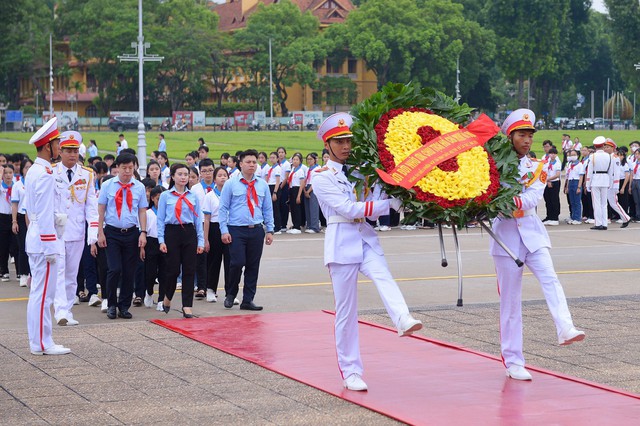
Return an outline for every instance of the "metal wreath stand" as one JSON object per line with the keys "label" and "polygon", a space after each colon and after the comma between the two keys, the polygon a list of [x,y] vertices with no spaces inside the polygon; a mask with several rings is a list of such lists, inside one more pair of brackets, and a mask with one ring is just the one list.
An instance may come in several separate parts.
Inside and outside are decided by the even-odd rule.
{"label": "metal wreath stand", "polygon": [[[457,259],[458,285],[458,292],[457,307],[463,307],[463,282],[461,254],[456,226],[453,222],[450,225],[452,229]],[[478,218],[477,220],[481,227],[486,231],[488,235],[496,241],[514,261],[518,267],[522,267],[524,264],[504,243],[492,230],[484,221],[485,218]],[[445,249],[443,233],[443,222],[437,223],[439,236],[441,255],[441,267],[447,267],[448,265]]]}

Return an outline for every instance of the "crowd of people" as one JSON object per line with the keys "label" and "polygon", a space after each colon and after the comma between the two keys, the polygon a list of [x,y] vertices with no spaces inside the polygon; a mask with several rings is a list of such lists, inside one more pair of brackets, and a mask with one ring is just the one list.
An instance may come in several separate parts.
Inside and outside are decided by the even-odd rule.
{"label": "crowd of people", "polygon": [[[605,230],[612,221],[619,223],[625,229],[630,223],[640,220],[640,141],[633,141],[628,146],[618,146],[613,139],[598,135],[590,146],[583,146],[577,137],[572,140],[568,134],[564,134],[561,144],[562,158],[557,147],[549,139],[543,142],[544,155],[540,158],[545,164],[547,179],[544,197],[546,208],[546,216],[542,222],[547,226],[556,226],[560,224],[561,205],[561,192],[565,195],[569,212],[564,221],[570,225],[592,224],[592,230]],[[529,156],[536,157],[531,152]]]}

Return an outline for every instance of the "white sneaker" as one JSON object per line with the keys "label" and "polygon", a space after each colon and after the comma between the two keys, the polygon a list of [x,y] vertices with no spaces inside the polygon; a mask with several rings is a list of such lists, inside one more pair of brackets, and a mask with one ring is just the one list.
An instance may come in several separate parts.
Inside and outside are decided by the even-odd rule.
{"label": "white sneaker", "polygon": [[312,234],[314,234],[318,232],[312,229],[307,229],[306,228],[305,233]]}
{"label": "white sneaker", "polygon": [[406,314],[402,316],[399,322],[398,329],[398,335],[401,337],[410,335],[414,332],[420,330],[423,326],[422,322],[413,318],[410,314]]}
{"label": "white sneaker", "polygon": [[343,385],[346,389],[356,391],[366,391],[368,388],[366,384],[363,380],[359,374],[355,373],[349,376],[343,381]]}
{"label": "white sneaker", "polygon": [[585,337],[585,332],[578,330],[574,327],[571,328],[562,332],[558,338],[558,344],[564,346],[569,345],[574,342],[582,341]]}
{"label": "white sneaker", "polygon": [[619,220],[616,220],[616,223],[621,224],[625,222],[621,219],[617,219]]}
{"label": "white sneaker", "polygon": [[207,289],[206,301],[211,303],[216,302],[217,302],[217,296],[213,290],[211,289]]}
{"label": "white sneaker", "polygon": [[571,225],[581,225],[582,223],[581,221],[573,220],[569,222],[567,222]]}
{"label": "white sneaker", "polygon": [[589,224],[595,224],[595,219],[587,219],[585,222]]}
{"label": "white sneaker", "polygon": [[557,226],[559,225],[559,221],[549,220],[543,223],[547,226]]}
{"label": "white sneaker", "polygon": [[178,282],[176,286],[177,291],[178,290],[181,290],[182,288],[182,282]]}
{"label": "white sneaker", "polygon": [[163,302],[161,301],[160,300],[157,304],[156,310],[162,312],[164,311],[163,306]]}
{"label": "white sneaker", "polygon": [[32,350],[31,353],[34,355],[61,355],[68,354],[72,351],[70,349],[65,347],[61,345],[54,345],[42,351],[36,351]]}
{"label": "white sneaker", "polygon": [[240,301],[236,298],[234,298],[234,303],[232,304],[237,305],[241,304],[240,303]]}
{"label": "white sneaker", "polygon": [[103,313],[107,313],[108,309],[108,301],[107,299],[103,299],[101,303],[101,312]]}
{"label": "white sneaker", "polygon": [[95,307],[100,305],[102,301],[97,295],[98,294],[92,294],[88,303],[88,307],[89,306]]}
{"label": "white sneaker", "polygon": [[8,282],[10,280],[10,276],[9,273],[5,273],[7,274],[2,275],[0,279],[3,282]]}
{"label": "white sneaker", "polygon": [[514,378],[512,379],[527,381],[532,380],[532,376],[523,366],[517,365],[513,365],[506,369],[506,373],[507,377]]}
{"label": "white sneaker", "polygon": [[74,301],[74,305],[80,305],[80,301],[78,296],[75,296]]}
{"label": "white sneaker", "polygon": [[28,280],[29,276],[27,275],[21,275],[20,278],[19,286],[22,287],[27,287]]}
{"label": "white sneaker", "polygon": [[152,308],[153,304],[154,304],[153,300],[153,296],[145,292],[144,302],[144,306],[148,308]]}
{"label": "white sneaker", "polygon": [[388,226],[385,225],[381,226],[379,228],[380,233],[381,232],[387,232],[391,230],[392,229]]}
{"label": "white sneaker", "polygon": [[287,231],[288,234],[300,234],[302,233],[301,230],[293,228],[292,228]]}
{"label": "white sneaker", "polygon": [[274,232],[274,235],[280,235],[283,233],[281,231],[278,231]]}
{"label": "white sneaker", "polygon": [[10,257],[10,263],[13,264],[15,263],[15,259],[14,257]]}
{"label": "white sneaker", "polygon": [[79,322],[72,317],[67,317],[67,326],[74,326],[79,325]]}

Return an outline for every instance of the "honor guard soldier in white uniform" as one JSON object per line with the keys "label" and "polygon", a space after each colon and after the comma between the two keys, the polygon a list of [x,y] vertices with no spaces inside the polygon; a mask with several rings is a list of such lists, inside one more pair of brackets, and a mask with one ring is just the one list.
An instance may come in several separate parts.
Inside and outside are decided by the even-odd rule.
{"label": "honor guard soldier in white uniform", "polygon": [[[61,212],[67,215],[67,220],[63,237],[64,248],[58,267],[58,276],[54,301],[54,316],[58,325],[77,325],[78,321],[74,319],[71,310],[75,301],[77,285],[77,275],[85,244],[91,245],[93,256],[97,255],[98,216],[97,207],[97,199],[95,189],[95,177],[92,169],[83,166],[78,162],[79,148],[83,138],[77,131],[68,131],[61,134],[60,147],[62,161],[54,165],[54,176],[56,184],[56,202]],[[85,243],[85,222],[88,226],[87,239]]]}
{"label": "honor guard soldier in white uniform", "polygon": [[[494,220],[492,226],[495,233],[517,257],[523,261],[539,281],[557,330],[558,341],[560,345],[567,345],[573,342],[583,340],[585,336],[584,332],[575,329],[567,304],[563,289],[556,275],[549,250],[551,246],[547,232],[536,212],[536,207],[543,196],[546,180],[546,174],[543,163],[530,159],[527,155],[533,142],[535,116],[531,110],[519,109],[510,114],[504,122],[501,130],[510,140],[520,160],[519,169],[522,192],[514,199],[517,209],[513,214],[513,218],[499,217]],[[524,368],[521,296],[523,268],[517,266],[511,257],[492,239],[490,243],[490,251],[495,263],[500,301],[500,333],[502,358],[506,368],[506,376],[519,380],[532,380],[531,374]]]}
{"label": "honor guard soldier in white uniform", "polygon": [[51,307],[55,291],[57,275],[57,260],[59,255],[63,222],[62,216],[57,217],[55,202],[55,179],[50,161],[58,157],[60,136],[57,126],[57,117],[50,120],[33,135],[29,142],[37,147],[37,158],[27,174],[25,191],[27,196],[26,207],[29,225],[26,237],[26,251],[28,255],[32,278],[27,311],[27,326],[31,353],[35,355],[60,355],[70,353],[70,349],[54,343],[52,337]]}
{"label": "honor guard soldier in white uniform", "polygon": [[400,336],[406,336],[422,328],[422,323],[411,316],[402,294],[390,273],[375,231],[364,219],[376,220],[379,216],[388,214],[390,208],[399,209],[402,203],[396,199],[381,199],[379,189],[364,197],[357,197],[354,191],[354,185],[346,175],[346,162],[351,150],[351,131],[352,117],[345,113],[337,113],[326,119],[320,127],[317,134],[329,152],[330,159],[323,169],[317,169],[313,178],[315,192],[322,210],[327,220],[327,228],[324,246],[324,263],[328,266],[333,286],[336,307],[335,334],[338,362],[344,381],[344,387],[350,390],[361,391],[367,390],[367,384],[362,380],[363,368],[359,346],[357,303],[357,281],[359,272],[372,279]]}
{"label": "honor guard soldier in white uniform", "polygon": [[617,146],[613,140],[609,138],[606,138],[604,146],[604,151],[611,156],[613,171],[613,181],[612,185],[607,192],[607,200],[609,205],[619,216],[623,222],[620,228],[627,228],[631,220],[630,216],[626,213],[618,201],[618,194],[620,191],[620,180],[625,180],[625,174],[619,158],[615,154]]}
{"label": "honor guard soldier in white uniform", "polygon": [[591,192],[595,223],[590,229],[595,230],[607,230],[607,203],[608,191],[613,186],[614,176],[614,166],[612,157],[603,150],[606,140],[603,136],[599,136],[594,139],[593,144],[596,150],[589,158],[589,162],[586,174],[586,185],[587,191]]}

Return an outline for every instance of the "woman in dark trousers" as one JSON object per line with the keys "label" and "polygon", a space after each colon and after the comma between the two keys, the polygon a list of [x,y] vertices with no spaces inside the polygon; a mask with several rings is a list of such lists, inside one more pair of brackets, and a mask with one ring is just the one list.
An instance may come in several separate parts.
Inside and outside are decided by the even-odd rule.
{"label": "woman in dark trousers", "polygon": [[182,293],[183,317],[188,318],[193,318],[192,308],[196,267],[196,254],[204,253],[204,237],[201,217],[202,212],[198,197],[189,190],[187,186],[189,179],[189,169],[186,165],[177,163],[171,166],[170,177],[170,189],[162,193],[159,199],[157,217],[159,249],[165,255],[167,276],[166,291],[163,303],[163,309],[165,313],[169,312],[172,299],[175,293],[178,275],[182,266]]}
{"label": "woman in dark trousers", "polygon": [[25,243],[27,230],[27,226],[25,216],[26,212],[24,209],[25,195],[24,178],[32,164],[32,161],[28,159],[23,159],[20,165],[19,173],[22,178],[14,184],[11,197],[12,207],[12,229],[17,238],[18,255],[16,263],[20,272],[19,277],[21,287],[26,287],[28,282],[28,278],[30,274],[30,268],[25,248]]}
{"label": "woman in dark trousers", "polygon": [[292,228],[287,231],[287,233],[296,234],[300,234],[303,220],[303,213],[302,209],[303,205],[303,193],[305,185],[304,183],[306,178],[307,168],[302,164],[303,160],[301,154],[297,152],[292,157],[292,169],[289,175],[288,181],[289,191],[289,205],[291,213],[292,223]]}
{"label": "woman in dark trousers", "polygon": [[228,173],[224,167],[217,167],[214,171],[214,176],[215,188],[205,196],[203,211],[205,219],[204,225],[205,245],[205,251],[208,253],[207,258],[207,264],[208,268],[207,275],[207,291],[206,298],[207,302],[216,302],[219,279],[222,264],[224,264],[224,279],[226,284],[228,280],[230,258],[229,257],[229,245],[222,243],[218,217],[219,199],[224,184],[229,178]]}
{"label": "woman in dark trousers", "polygon": [[291,169],[291,164],[286,157],[286,149],[283,147],[278,147],[277,150],[279,164],[281,168],[280,185],[277,194],[278,203],[280,214],[280,224],[281,228],[280,231],[285,232],[287,229],[289,214],[289,191],[288,180]]}

